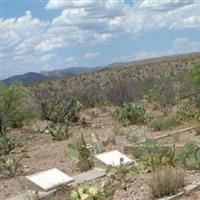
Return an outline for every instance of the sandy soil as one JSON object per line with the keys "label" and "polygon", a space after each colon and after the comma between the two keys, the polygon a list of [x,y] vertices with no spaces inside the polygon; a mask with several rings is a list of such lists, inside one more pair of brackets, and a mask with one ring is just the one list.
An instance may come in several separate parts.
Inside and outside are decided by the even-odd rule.
{"label": "sandy soil", "polygon": [[[126,134],[138,136],[138,141],[148,138],[164,134],[171,131],[153,132],[146,126],[129,126],[125,127],[114,121],[112,115],[113,109],[108,108],[104,109],[89,109],[81,113],[81,118],[85,118],[88,126],[80,129],[80,123],[70,126],[70,131],[73,136],[67,141],[54,141],[50,135],[42,134],[36,129],[40,128],[41,129],[45,127],[47,122],[37,121],[27,127],[25,127],[21,130],[11,130],[9,134],[10,136],[15,137],[22,135],[26,138],[26,144],[22,147],[18,147],[11,152],[11,156],[17,157],[24,156],[21,162],[25,173],[20,176],[9,178],[0,179],[0,199],[3,200],[9,197],[24,191],[27,189],[24,183],[24,176],[33,174],[40,171],[55,167],[70,175],[78,174],[79,171],[75,164],[67,157],[67,147],[76,137],[80,136],[81,130],[83,133],[88,143],[91,143],[91,133],[97,133],[103,141],[107,141],[108,145],[106,147],[107,150],[116,149],[123,151],[123,146],[129,145],[126,138]],[[138,177],[134,183],[130,184],[127,190],[121,190],[116,192],[115,199],[118,200],[126,199],[131,200],[137,199],[146,200],[151,199],[147,183],[149,174],[145,174]],[[194,131],[189,131],[182,134],[178,137],[165,138],[159,142],[165,144],[170,144],[174,143],[179,144],[183,144],[187,141],[194,140],[200,144],[200,136],[195,135]],[[193,179],[200,181],[200,174],[196,173],[195,176],[191,174],[187,175],[191,180],[187,181],[191,183]],[[200,196],[200,192],[196,192],[190,196],[184,198],[184,200],[195,199],[196,195]],[[179,130],[183,128],[191,126],[191,124],[183,124],[173,129],[174,130]],[[109,143],[110,138],[116,138],[116,144]]]}

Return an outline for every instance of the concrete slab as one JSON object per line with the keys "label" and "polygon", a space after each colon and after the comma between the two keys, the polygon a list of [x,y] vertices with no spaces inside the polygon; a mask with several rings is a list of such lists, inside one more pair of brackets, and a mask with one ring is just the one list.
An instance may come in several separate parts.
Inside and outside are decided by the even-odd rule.
{"label": "concrete slab", "polygon": [[42,172],[40,172],[30,176],[26,176],[27,179],[29,183],[28,184],[31,189],[35,191],[44,191],[46,192],[50,190],[54,189],[60,185],[66,184],[70,183],[74,181],[73,178],[67,175],[56,168],[52,168],[54,169],[50,169]]}
{"label": "concrete slab", "polygon": [[106,176],[106,170],[104,169],[99,168],[95,168],[93,169],[88,171],[77,175],[75,176],[73,176],[73,177],[75,181],[70,185],[74,186],[78,185],[86,181],[90,181],[93,180]]}
{"label": "concrete slab", "polygon": [[120,163],[126,164],[131,163],[133,163],[133,160],[132,160],[125,155],[116,150],[113,150],[113,151],[102,153],[95,156],[96,158],[102,162],[107,165],[118,166],[120,165]]}

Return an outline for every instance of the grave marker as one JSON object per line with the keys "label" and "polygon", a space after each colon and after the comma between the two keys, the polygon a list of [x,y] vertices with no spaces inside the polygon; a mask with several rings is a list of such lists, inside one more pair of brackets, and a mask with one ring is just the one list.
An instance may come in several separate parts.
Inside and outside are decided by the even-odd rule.
{"label": "grave marker", "polygon": [[57,186],[70,183],[74,181],[75,180],[71,177],[62,172],[56,168],[55,168],[40,172],[33,175],[29,176],[26,177],[30,183],[29,186],[34,188],[31,188],[39,191],[48,191],[56,188]]}
{"label": "grave marker", "polygon": [[133,160],[132,160],[125,155],[116,150],[108,152],[106,152],[96,155],[95,157],[102,162],[107,165],[118,166],[121,164],[119,163],[125,164],[129,164],[133,163]]}

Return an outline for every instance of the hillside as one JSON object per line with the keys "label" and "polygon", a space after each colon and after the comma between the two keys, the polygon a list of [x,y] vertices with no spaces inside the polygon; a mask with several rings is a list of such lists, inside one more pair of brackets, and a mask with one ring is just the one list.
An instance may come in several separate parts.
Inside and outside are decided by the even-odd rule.
{"label": "hillside", "polygon": [[[166,57],[129,63],[125,63],[117,65],[110,67],[109,66],[96,72],[81,74],[68,77],[63,77],[59,79],[47,82],[51,85],[51,87],[57,90],[62,94],[65,93],[68,97],[72,96],[75,98],[81,99],[84,96],[96,95],[95,99],[99,95],[101,95],[101,90],[105,91],[109,87],[116,89],[116,85],[120,82],[124,84],[129,83],[131,87],[137,87],[142,81],[153,78],[154,79],[163,79],[167,77],[171,77],[177,78],[182,76],[191,68],[192,64],[200,59],[200,53],[189,54],[176,56]],[[44,81],[32,86],[38,88],[46,88],[48,84]]]}
{"label": "hillside", "polygon": [[102,67],[86,68],[88,67],[70,67],[72,68],[61,69],[49,71],[43,71],[39,73],[31,72],[21,75],[19,75],[13,76],[3,80],[4,83],[8,85],[13,83],[15,82],[19,82],[23,84],[28,84],[40,81],[48,80],[53,79],[59,78],[65,76],[69,76],[76,75],[81,73],[85,73],[92,72],[102,69]]}
{"label": "hillside", "polygon": [[[61,199],[80,200],[77,191],[83,191],[81,187],[86,187],[84,195],[88,196],[88,194],[98,200],[145,200],[156,199],[182,193],[175,199],[182,200],[200,199],[200,192],[195,190],[200,187],[200,125],[200,100],[199,96],[200,66],[200,54],[185,55],[120,64],[99,71],[65,77],[55,80],[47,80],[25,86],[16,84],[8,86],[1,84],[0,125],[0,188],[2,200],[19,199],[28,200],[27,195],[33,199],[41,199],[50,200]],[[49,180],[54,181],[53,187],[43,197],[38,193],[29,193],[29,182],[35,182],[29,178],[48,172],[51,168],[56,168],[74,179],[73,183],[62,185],[57,177]],[[45,176],[40,179],[45,181]]]}

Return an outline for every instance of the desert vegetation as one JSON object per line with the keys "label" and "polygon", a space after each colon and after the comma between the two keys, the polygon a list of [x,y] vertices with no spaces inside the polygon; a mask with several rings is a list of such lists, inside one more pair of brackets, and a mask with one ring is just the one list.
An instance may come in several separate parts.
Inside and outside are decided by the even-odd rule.
{"label": "desert vegetation", "polygon": [[[16,183],[19,177],[39,170],[56,166],[63,168],[66,172],[74,174],[92,169],[95,165],[95,155],[111,149],[118,149],[128,154],[137,161],[136,165],[126,166],[122,164],[118,167],[108,166],[107,171],[109,176],[94,183],[86,183],[62,192],[62,195],[54,198],[77,200],[81,199],[92,200],[122,199],[122,195],[127,194],[127,199],[131,199],[134,194],[138,199],[154,199],[169,195],[173,195],[181,191],[188,182],[192,182],[194,178],[191,174],[191,170],[200,180],[200,140],[199,136],[200,106],[200,62],[198,57],[193,60],[186,58],[182,59],[183,63],[177,67],[178,61],[162,62],[158,68],[158,63],[151,63],[145,69],[145,64],[133,67],[127,66],[84,75],[70,77],[65,80],[49,81],[27,86],[16,84],[8,86],[0,84],[0,174],[2,185]],[[187,128],[193,125],[192,132],[186,132],[184,138],[179,132],[179,136],[161,138],[162,136],[176,130]],[[137,188],[138,180],[140,185],[145,184],[146,197],[138,197],[133,185]],[[34,168],[25,169],[29,162],[33,164]],[[10,196],[4,189],[5,197]],[[33,163],[38,161],[38,165]],[[130,150],[125,151],[126,147]]]}

